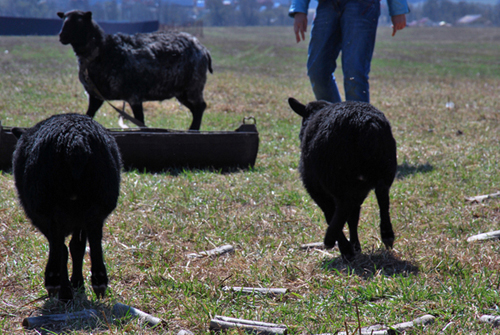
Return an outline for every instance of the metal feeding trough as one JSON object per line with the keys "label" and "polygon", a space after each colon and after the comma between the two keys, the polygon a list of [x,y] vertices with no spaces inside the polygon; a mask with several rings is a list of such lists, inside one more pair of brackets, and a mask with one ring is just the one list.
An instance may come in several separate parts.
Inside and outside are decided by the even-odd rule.
{"label": "metal feeding trough", "polygon": [[[241,125],[234,131],[182,131],[157,128],[125,129],[108,129],[115,139],[121,152],[124,168],[128,170],[136,169],[140,171],[157,172],[168,170],[196,168],[218,170],[225,172],[237,169],[245,169],[252,168],[255,164],[259,143],[258,131],[253,117],[244,118]],[[17,140],[12,133],[12,127],[2,127],[0,122],[0,170],[10,170],[12,166],[12,156]]]}

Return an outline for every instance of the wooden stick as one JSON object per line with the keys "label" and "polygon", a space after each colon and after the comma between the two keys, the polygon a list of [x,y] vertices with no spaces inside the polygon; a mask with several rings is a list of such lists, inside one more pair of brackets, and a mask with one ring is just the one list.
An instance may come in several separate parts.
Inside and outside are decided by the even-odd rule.
{"label": "wooden stick", "polygon": [[187,257],[190,258],[214,257],[222,255],[226,253],[230,253],[234,252],[234,247],[231,245],[224,245],[211,250],[200,252],[199,254],[195,253],[188,254]]}
{"label": "wooden stick", "polygon": [[[431,315],[425,315],[412,321],[408,322],[400,323],[389,327],[382,325],[374,325],[369,327],[365,327],[361,329],[360,334],[363,335],[394,335],[400,333],[416,326],[420,326],[427,325],[433,322],[435,318]],[[336,335],[347,335],[347,332],[340,332]],[[332,335],[330,334],[320,334],[323,335]]]}
{"label": "wooden stick", "polygon": [[45,325],[54,323],[59,322],[68,322],[76,319],[85,320],[93,318],[97,318],[97,311],[93,309],[90,309],[77,312],[61,314],[45,315],[34,317],[28,317],[23,320],[22,324],[25,328],[29,329],[37,327],[41,327]]}
{"label": "wooden stick", "polygon": [[325,249],[324,243],[322,242],[312,242],[314,243],[302,244],[300,247],[301,250],[305,250],[307,251],[311,249]]}
{"label": "wooden stick", "polygon": [[479,241],[484,240],[499,239],[500,237],[500,230],[498,231],[494,231],[480,234],[471,236],[472,237],[467,238],[467,242]]}
{"label": "wooden stick", "polygon": [[435,317],[431,315],[424,315],[412,321],[397,324],[390,327],[392,329],[393,329],[398,332],[401,332],[413,327],[418,326],[422,326],[430,324],[434,322]]}
{"label": "wooden stick", "polygon": [[270,323],[233,318],[221,316],[217,316],[210,321],[210,330],[212,331],[219,332],[226,329],[237,328],[243,329],[245,331],[260,335],[273,335],[280,334],[287,335],[287,326]]}
{"label": "wooden stick", "polygon": [[116,303],[113,307],[112,312],[114,317],[118,318],[127,317],[125,316],[135,317],[139,318],[146,322],[146,324],[152,327],[156,326],[162,323],[164,321],[161,319],[153,316],[149,314],[130,306],[120,303]]}
{"label": "wooden stick", "polygon": [[484,323],[488,323],[493,325],[493,327],[497,327],[500,326],[500,316],[486,315],[484,315],[480,317],[480,322]]}
{"label": "wooden stick", "polygon": [[491,194],[483,195],[482,195],[471,197],[466,197],[465,200],[470,202],[472,203],[477,202],[475,203],[479,203],[487,199],[490,199],[500,197],[500,192],[499,192]]}
{"label": "wooden stick", "polygon": [[230,291],[239,292],[247,294],[254,294],[277,295],[283,295],[287,293],[289,289],[283,288],[264,288],[242,287],[231,287],[225,286],[221,289],[224,291]]}

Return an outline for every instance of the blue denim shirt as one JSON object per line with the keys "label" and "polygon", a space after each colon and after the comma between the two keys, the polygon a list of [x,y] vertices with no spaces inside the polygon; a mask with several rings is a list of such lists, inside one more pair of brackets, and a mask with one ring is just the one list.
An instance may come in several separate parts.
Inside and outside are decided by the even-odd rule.
{"label": "blue denim shirt", "polygon": [[[389,14],[391,17],[396,15],[405,14],[409,13],[410,11],[406,0],[387,0],[389,10]],[[310,1],[311,0],[292,0],[291,6],[289,10],[289,14],[292,18],[296,12],[307,13]],[[322,0],[320,1],[326,1]]]}

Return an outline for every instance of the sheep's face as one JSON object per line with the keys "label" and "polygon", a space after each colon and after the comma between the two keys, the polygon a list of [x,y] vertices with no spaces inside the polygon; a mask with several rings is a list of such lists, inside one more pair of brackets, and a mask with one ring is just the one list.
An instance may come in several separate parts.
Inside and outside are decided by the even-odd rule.
{"label": "sheep's face", "polygon": [[65,13],[60,12],[56,14],[65,21],[64,22],[59,35],[59,39],[61,43],[65,45],[70,44],[85,44],[88,33],[92,24],[92,13],[75,10]]}
{"label": "sheep's face", "polygon": [[324,101],[315,101],[311,102],[306,105],[304,105],[297,100],[293,98],[289,98],[288,102],[290,106],[298,115],[302,116],[302,123],[299,138],[302,142],[304,132],[309,120],[311,115],[312,115],[331,103]]}

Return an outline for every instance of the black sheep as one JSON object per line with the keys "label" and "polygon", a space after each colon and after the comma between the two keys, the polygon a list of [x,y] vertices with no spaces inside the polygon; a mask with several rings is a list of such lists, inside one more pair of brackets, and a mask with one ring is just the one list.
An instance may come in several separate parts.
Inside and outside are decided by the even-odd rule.
{"label": "black sheep", "polygon": [[57,14],[64,22],[58,37],[63,45],[71,44],[79,62],[79,78],[88,94],[89,100],[87,115],[93,117],[103,103],[103,99],[110,100],[123,100],[129,103],[136,119],[144,123],[142,101],[159,101],[175,97],[192,112],[193,118],[190,130],[199,130],[206,103],[203,97],[207,69],[212,72],[210,53],[196,38],[189,34],[181,32],[166,32],[144,33],[132,35],[116,34],[112,35],[106,34],[92,18],[92,13],[76,10]]}
{"label": "black sheep", "polygon": [[[356,253],[361,251],[357,230],[361,206],[370,191],[374,188],[380,211],[380,225],[382,241],[388,249],[393,247],[394,235],[389,214],[389,191],[395,177],[397,168],[396,143],[392,134],[390,125],[384,114],[368,103],[348,101],[334,104],[323,101],[311,102],[305,106],[291,97],[289,103],[292,109],[303,118],[300,132],[301,154],[299,169],[304,186],[312,198],[323,211],[328,225],[324,241],[326,248],[332,248],[337,240],[342,256],[351,261]],[[350,242],[346,239],[342,229],[347,221],[349,226]]]}
{"label": "black sheep", "polygon": [[[104,296],[108,282],[101,244],[104,221],[116,206],[119,194],[121,159],[118,147],[113,137],[100,125],[88,116],[77,114],[64,114],[51,117],[24,131],[14,128],[13,133],[19,138],[13,156],[13,173],[20,202],[30,220],[46,237],[49,243],[49,257],[45,272],[45,286],[50,297],[58,294],[62,301],[73,299],[72,285],[76,290],[84,287],[82,268],[87,239],[89,241],[91,261],[92,287],[98,298]],[[73,265],[73,270],[70,284],[67,270],[68,252],[64,238],[69,235],[73,235],[69,244]]]}

